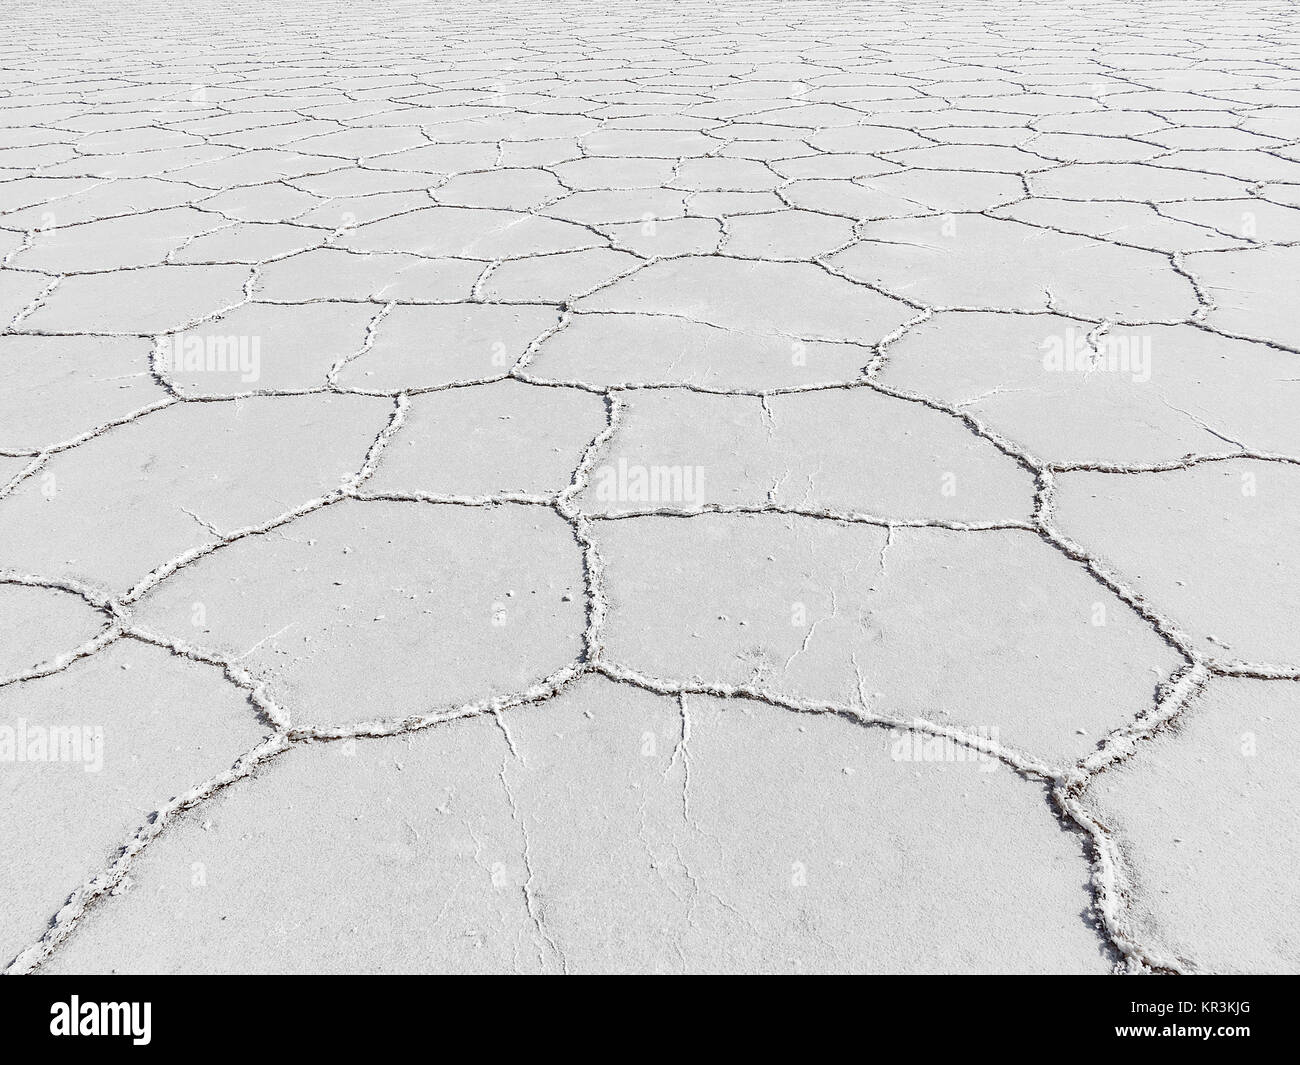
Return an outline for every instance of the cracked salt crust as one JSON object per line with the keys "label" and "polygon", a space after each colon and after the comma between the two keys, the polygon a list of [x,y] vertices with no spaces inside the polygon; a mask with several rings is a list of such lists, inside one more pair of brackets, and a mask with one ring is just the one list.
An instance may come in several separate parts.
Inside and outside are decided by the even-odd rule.
{"label": "cracked salt crust", "polygon": [[[421,971],[434,956],[461,971],[678,971],[920,970],[1104,972],[1111,963],[1106,947],[1077,916],[1088,900],[1081,840],[1059,830],[1039,784],[1005,772],[971,773],[964,764],[925,770],[889,759],[889,735],[840,720],[806,728],[795,715],[749,701],[687,697],[688,733],[674,699],[587,677],[546,705],[509,720],[510,741],[488,719],[358,746],[351,755],[335,744],[297,749],[259,774],[258,789],[230,790],[209,810],[210,826],[189,818],[151,848],[132,874],[156,892],[130,891],[114,901],[116,922],[90,922],[53,961],[49,971],[266,971],[370,970],[379,951],[388,970]],[[913,819],[929,827],[893,840],[894,825]],[[208,889],[190,889],[194,862],[208,873]],[[1011,881],[1000,870],[1013,862],[1023,874]],[[255,889],[260,905],[251,909],[240,901]],[[171,933],[144,935],[160,923]]]}
{"label": "cracked salt crust", "polygon": [[[1186,718],[1115,772],[1096,778],[1089,790],[1099,810],[1123,837],[1122,856],[1136,921],[1144,936],[1192,970],[1216,972],[1293,972],[1288,928],[1277,919],[1296,905],[1293,871],[1298,854],[1293,826],[1298,811],[1289,764],[1295,755],[1297,687],[1254,680],[1223,679],[1212,681]],[[1210,760],[1217,771],[1207,781],[1202,768]]]}
{"label": "cracked salt crust", "polygon": [[23,675],[35,671],[45,657],[45,650],[51,646],[72,648],[81,645],[104,628],[104,619],[98,615],[81,599],[60,589],[13,584],[0,585],[0,599],[7,622],[13,626],[0,653],[0,677]]}
{"label": "cracked salt crust", "polygon": [[1296,969],[1297,906],[1286,888],[1295,818],[1288,729],[1300,675],[1293,623],[1299,352],[1294,302],[1300,182],[1292,9],[1279,3],[992,7],[969,16],[945,6],[753,3],[369,8],[365,26],[332,0],[242,12],[236,48],[222,11],[73,5],[58,28],[22,9],[0,86],[0,584],[0,753],[17,726],[102,728],[103,765],[5,760],[0,781],[20,824],[0,887],[0,942],[10,971],[1283,971]]}
{"label": "cracked salt crust", "polygon": [[[30,726],[78,728],[90,723],[103,730],[103,765],[92,773],[78,763],[8,764],[0,782],[8,809],[39,810],[47,831],[16,835],[7,848],[8,857],[0,874],[5,951],[12,955],[43,932],[50,918],[49,901],[66,893],[66,885],[95,875],[161,800],[225,768],[267,730],[248,711],[246,700],[211,667],[181,662],[162,649],[126,639],[75,661],[57,673],[0,688],[0,713],[7,725],[24,718]],[[113,747],[129,755],[113,757]]]}

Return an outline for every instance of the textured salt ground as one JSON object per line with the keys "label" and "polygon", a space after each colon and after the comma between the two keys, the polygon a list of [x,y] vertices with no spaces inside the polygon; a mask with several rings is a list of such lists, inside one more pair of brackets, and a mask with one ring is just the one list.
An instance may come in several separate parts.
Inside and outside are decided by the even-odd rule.
{"label": "textured salt ground", "polygon": [[[1183,722],[1114,772],[1098,778],[1089,789],[1100,813],[1120,833],[1125,873],[1131,881],[1135,920],[1148,940],[1185,964],[1220,972],[1294,972],[1294,934],[1284,917],[1297,906],[1295,881],[1297,802],[1289,766],[1296,754],[1296,686],[1248,680],[1214,680]],[[1206,778],[1205,766],[1214,765],[1215,772]]]}
{"label": "textured salt ground", "polygon": [[74,5],[59,26],[21,9],[0,90],[0,727],[101,729],[103,765],[17,760],[0,730],[0,784],[16,827],[0,872],[0,960],[11,971],[1277,972],[1299,967],[1292,734],[1299,670],[1296,561],[1300,166],[1296,11],[1281,3],[981,7],[761,3],[418,7],[301,1],[230,17],[208,8]]}
{"label": "textured salt ground", "polygon": [[87,923],[49,971],[422,971],[433,960],[459,971],[1102,971],[1112,963],[1088,920],[1083,842],[1050,815],[1041,784],[964,764],[922,769],[889,759],[889,734],[832,718],[802,720],[779,709],[741,701],[657,696],[587,677],[547,705],[407,737],[298,749],[259,772],[258,789],[230,790],[155,846],[136,868],[139,885]]}

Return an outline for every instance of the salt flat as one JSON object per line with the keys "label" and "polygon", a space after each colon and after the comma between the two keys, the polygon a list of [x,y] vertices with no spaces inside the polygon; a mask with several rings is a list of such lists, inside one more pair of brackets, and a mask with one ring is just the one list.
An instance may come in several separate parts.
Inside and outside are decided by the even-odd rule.
{"label": "salt flat", "polygon": [[0,55],[0,790],[10,825],[0,866],[0,965],[21,972],[1274,972],[1300,969],[1296,758],[1300,756],[1300,314],[1300,12],[1285,2],[979,3],[692,2],[483,4],[291,0],[264,5],[18,3]]}

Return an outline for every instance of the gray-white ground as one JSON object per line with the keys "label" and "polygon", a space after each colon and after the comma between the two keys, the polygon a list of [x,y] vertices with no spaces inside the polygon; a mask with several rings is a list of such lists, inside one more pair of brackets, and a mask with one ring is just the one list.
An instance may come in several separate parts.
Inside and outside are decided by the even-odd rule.
{"label": "gray-white ground", "polygon": [[1280,971],[1300,967],[1296,767],[1300,752],[1300,54],[1300,8],[1280,3],[335,3],[15,5],[0,53],[0,785],[7,827],[0,865],[0,953],[11,971]]}

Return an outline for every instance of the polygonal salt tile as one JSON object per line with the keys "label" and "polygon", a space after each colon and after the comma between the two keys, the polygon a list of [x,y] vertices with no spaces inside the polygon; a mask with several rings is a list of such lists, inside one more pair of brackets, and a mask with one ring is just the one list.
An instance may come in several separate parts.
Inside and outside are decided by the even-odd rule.
{"label": "polygonal salt tile", "polygon": [[1090,236],[1105,241],[1165,252],[1177,252],[1236,247],[1240,242],[1175,218],[1167,217],[1150,204],[1115,201],[1074,201],[1036,197],[993,210],[994,215],[1069,233]]}
{"label": "polygonal salt tile", "polygon": [[469,303],[445,306],[397,306],[376,326],[374,340],[368,351],[344,365],[338,379],[341,385],[372,391],[395,391],[413,388],[430,388],[457,382],[479,381],[503,376],[541,335],[559,324],[559,311],[547,306],[517,306]]}
{"label": "polygonal salt tile", "polygon": [[912,316],[909,308],[895,300],[836,277],[812,265],[754,262],[715,257],[692,257],[650,264],[639,272],[575,303],[582,310],[616,311],[675,315],[729,329],[771,333],[806,340],[847,340],[870,343],[880,339]]}
{"label": "polygonal salt tile", "polygon": [[825,179],[818,178],[793,181],[785,186],[782,193],[787,203],[806,212],[842,217],[847,220],[896,217],[928,213],[925,205],[868,187],[868,182],[843,179]]}
{"label": "polygonal salt tile", "polygon": [[508,380],[487,385],[433,392],[413,397],[399,433],[389,442],[375,474],[365,483],[364,491],[476,496],[513,492],[536,494],[556,493],[567,486],[589,443],[607,424],[604,398],[583,391],[560,388],[540,388]]}
{"label": "polygonal salt tile", "polygon": [[[688,697],[685,703],[586,677],[543,706],[504,711],[498,724],[480,717],[408,736],[294,749],[176,823],[135,864],[136,887],[85,919],[45,969],[82,972],[137,967],[143,971],[421,971],[433,955],[450,971],[682,972],[981,971],[1107,972],[1113,961],[1090,919],[1083,841],[1059,828],[1040,785],[986,762],[894,758],[903,737],[832,718],[803,718],[760,704]],[[256,884],[258,906],[239,903]]]}
{"label": "polygonal salt tile", "polygon": [[386,154],[428,144],[427,138],[417,129],[399,129],[389,128],[351,129],[295,140],[293,144],[295,150],[308,153],[358,159]]}
{"label": "polygonal salt tile", "polygon": [[89,134],[76,138],[77,152],[88,155],[109,154],[132,151],[141,152],[188,146],[201,146],[202,141],[191,135],[178,131],[147,127]]}
{"label": "polygonal salt tile", "polygon": [[538,169],[502,169],[478,173],[458,174],[433,190],[431,194],[437,202],[450,205],[508,209],[525,211],[539,207],[564,195],[565,190],[556,177],[547,171]]}
{"label": "polygonal salt tile", "polygon": [[638,188],[655,188],[668,184],[672,179],[674,164],[672,160],[663,158],[620,157],[616,158],[585,157],[556,165],[553,170],[565,186],[577,190],[604,190]]}
{"label": "polygonal salt tile", "polygon": [[789,204],[774,192],[725,191],[702,191],[689,193],[686,198],[687,208],[691,214],[719,218],[757,213],[769,213],[785,209]]}
{"label": "polygonal salt tile", "polygon": [[202,266],[158,266],[65,277],[37,309],[22,322],[25,329],[48,333],[88,333],[154,335],[185,327],[242,301],[250,270],[246,266],[206,265]]}
{"label": "polygonal salt tile", "polygon": [[0,504],[0,542],[5,544],[2,567],[49,577],[73,577],[121,591],[167,560],[230,531],[267,520],[334,489],[361,467],[368,447],[389,418],[392,402],[367,397],[311,396],[176,405],[108,431],[70,451],[53,456],[37,476],[28,479]]}
{"label": "polygonal salt tile", "polygon": [[938,144],[1013,147],[1022,148],[1034,140],[1036,135],[1033,130],[1021,127],[1004,127],[994,128],[977,126],[975,127],[940,127],[927,130],[926,137]]}
{"label": "polygonal salt tile", "polygon": [[1138,162],[1152,159],[1162,153],[1160,145],[1119,136],[1065,133],[1041,133],[1026,144],[1035,154],[1050,160],[1073,163]]}
{"label": "polygonal salt tile", "polygon": [[[106,626],[108,619],[77,596],[61,589],[5,582],[0,578],[0,617],[6,632],[5,642],[0,647],[0,678],[10,677],[65,655],[92,638]],[[10,567],[0,550],[0,570]]]}
{"label": "polygonal salt tile", "polygon": [[792,699],[825,700],[904,720],[916,717],[967,730],[996,729],[1002,743],[1060,763],[1087,755],[1104,735],[1150,707],[1157,684],[1182,660],[1151,628],[1081,568],[1029,531],[966,532],[926,528],[885,528],[782,515],[710,515],[688,518],[627,518],[598,521],[594,538],[603,561],[609,610],[604,646],[608,660],[666,681],[742,685]]}
{"label": "polygonal salt tile", "polygon": [[722,227],[718,219],[685,217],[665,219],[650,218],[640,222],[604,225],[595,228],[607,235],[614,248],[628,251],[646,258],[712,254],[716,250],[723,235]]}
{"label": "polygonal salt tile", "polygon": [[542,342],[526,369],[530,378],[600,387],[681,384],[717,390],[758,390],[859,379],[872,354],[868,348],[854,344],[807,342],[653,314],[583,312]]}
{"label": "polygonal salt tile", "polygon": [[156,366],[182,395],[237,395],[259,390],[291,390],[323,387],[332,365],[363,348],[368,325],[379,309],[368,305],[315,303],[303,305],[246,304],[181,333],[163,337],[154,361]]}
{"label": "polygonal salt tile", "polygon": [[295,218],[319,204],[319,198],[285,184],[272,184],[233,188],[202,199],[199,204],[205,211],[214,211],[234,220],[252,222],[273,222]]}
{"label": "polygonal salt tile", "polygon": [[1025,194],[1020,179],[1009,174],[934,170],[906,170],[862,179],[859,184],[879,196],[890,197],[909,204],[908,214],[925,213],[925,208],[937,212],[985,211],[1021,199]]}
{"label": "polygonal salt tile", "polygon": [[[969,521],[1024,521],[1032,509],[1034,482],[1030,473],[951,417],[927,407],[859,388],[824,390],[759,398],[653,391],[629,394],[616,434],[603,449],[581,498],[583,508],[594,513],[625,513],[663,508],[693,510],[711,504],[760,507],[768,503],[803,509],[866,513],[886,518]],[[839,427],[833,435],[822,431],[827,424]]]}
{"label": "polygonal salt tile", "polygon": [[681,163],[671,183],[676,188],[695,190],[768,191],[780,184],[781,180],[771,169],[757,161],[716,158],[687,159]]}
{"label": "polygonal salt tile", "polygon": [[1025,121],[1022,116],[1009,113],[978,110],[973,107],[948,108],[940,101],[929,99],[901,99],[873,103],[874,119],[878,125],[889,126],[917,133],[934,129],[944,130],[955,126],[961,128],[1024,128]]}
{"label": "polygonal salt tile", "polygon": [[725,249],[728,255],[745,258],[802,261],[830,252],[853,240],[853,225],[849,220],[800,210],[785,210],[772,213],[729,219]]}
{"label": "polygonal salt tile", "polygon": [[585,251],[566,252],[515,259],[502,263],[490,272],[479,286],[480,296],[487,301],[565,303],[634,270],[642,260],[627,252],[599,248]]}
{"label": "polygonal salt tile", "polygon": [[171,256],[170,261],[178,263],[242,263],[255,264],[300,252],[321,244],[327,236],[324,232],[298,225],[282,223],[242,222],[229,225],[188,242]]}
{"label": "polygonal salt tile", "polygon": [[1293,350],[1300,350],[1300,322],[1292,311],[1291,296],[1300,280],[1300,247],[1259,247],[1251,249],[1188,255],[1186,265],[1206,290],[1213,303],[1207,323],[1230,334],[1277,342]]}
{"label": "polygonal salt tile", "polygon": [[887,159],[907,166],[925,169],[1019,174],[1042,170],[1052,165],[1051,160],[1013,147],[1005,146],[965,145],[959,146],[934,145],[924,147],[910,148],[885,154]]}
{"label": "polygonal salt tile", "polygon": [[[156,587],[137,606],[142,625],[236,659],[268,683],[271,694],[297,724],[334,724],[422,714],[441,706],[523,691],[576,660],[585,623],[582,554],[569,526],[547,507],[511,505],[489,508],[405,502],[347,501],[306,514],[276,535],[251,535],[213,552]],[[194,622],[196,602],[203,605],[202,624]]]}
{"label": "polygonal salt tile", "polygon": [[34,459],[27,456],[12,456],[0,455],[0,490],[4,489],[9,483],[27,470]]}
{"label": "polygonal salt tile", "polygon": [[86,175],[117,181],[154,177],[162,178],[181,168],[230,158],[237,152],[229,145],[200,145],[145,152],[97,155],[92,157],[79,157],[43,168],[45,173],[53,175]]}
{"label": "polygonal salt tile", "polygon": [[494,143],[440,143],[406,150],[367,160],[366,169],[376,171],[392,171],[405,177],[405,188],[433,188],[448,176],[458,172],[483,170],[494,166],[497,156],[497,149]]}
{"label": "polygonal salt tile", "polygon": [[791,157],[787,149],[769,163],[770,167],[788,180],[824,178],[828,179],[869,177],[894,172],[900,169],[897,164],[887,163],[875,156],[857,153],[829,154]]}
{"label": "polygonal salt tile", "polygon": [[149,372],[150,341],[136,338],[11,336],[0,337],[0,447],[11,449],[36,449],[70,439],[166,397]]}
{"label": "polygonal salt tile", "polygon": [[1158,165],[1176,169],[1181,173],[1192,174],[1204,171],[1225,175],[1251,183],[1273,181],[1294,183],[1300,180],[1300,162],[1282,158],[1272,153],[1256,150],[1183,150],[1164,156],[1158,161]]}
{"label": "polygonal salt tile", "polygon": [[146,178],[112,181],[98,181],[82,179],[36,179],[9,183],[0,188],[0,210],[11,212],[3,215],[4,225],[22,229],[59,227],[192,204],[207,195],[204,190],[179,180]]}
{"label": "polygonal salt tile", "polygon": [[1241,182],[1230,177],[1176,170],[1172,168],[1138,163],[1080,163],[1067,165],[1028,177],[1029,185],[1034,195],[1085,200],[1171,201],[1192,198],[1228,198],[1244,194],[1248,190]]}
{"label": "polygonal salt tile", "polygon": [[1176,127],[1145,135],[1143,139],[1171,150],[1182,149],[1221,149],[1225,150],[1260,147],[1269,147],[1282,143],[1281,140],[1245,129],[1233,128]]}
{"label": "polygonal salt tile", "polygon": [[553,172],[557,164],[574,161],[580,158],[582,153],[576,137],[561,137],[536,141],[500,142],[499,165],[503,167],[544,167]]}
{"label": "polygonal salt tile", "polygon": [[429,256],[456,256],[486,260],[582,249],[604,245],[604,241],[587,228],[566,221],[498,210],[454,207],[435,207],[359,226],[336,240],[337,247],[370,252],[406,252]]}
{"label": "polygonal salt tile", "polygon": [[851,276],[900,296],[936,306],[1028,311],[1050,309],[1089,318],[1126,322],[1187,319],[1198,307],[1191,283],[1175,272],[1165,256],[980,215],[960,215],[946,219],[915,219],[870,222],[859,228],[860,243],[835,254],[830,261]]}
{"label": "polygonal salt tile", "polygon": [[819,130],[838,127],[856,127],[863,119],[863,111],[830,104],[811,103],[760,111],[762,123],[806,129]]}
{"label": "polygonal salt tile", "polygon": [[230,158],[184,167],[174,173],[173,178],[204,188],[222,189],[300,177],[304,175],[326,172],[340,165],[340,161],[277,149],[246,150]]}
{"label": "polygonal salt tile", "polygon": [[884,384],[960,407],[1042,460],[1057,463],[1154,463],[1178,459],[1190,453],[1222,453],[1238,441],[1262,450],[1300,455],[1300,424],[1294,416],[1293,384],[1295,356],[1259,344],[1225,339],[1191,326],[1112,327],[1089,342],[1091,324],[1054,316],[977,313],[942,314],[913,328],[888,349],[889,358],[878,378]]}
{"label": "polygonal salt tile", "polygon": [[18,317],[38,308],[37,301],[56,279],[50,275],[33,272],[29,273],[3,269],[0,273],[0,323],[9,327],[28,319]]}
{"label": "polygonal salt tile", "polygon": [[342,230],[427,207],[430,201],[426,190],[381,192],[363,196],[335,198],[298,216],[295,221],[303,225],[317,226],[333,230]]}
{"label": "polygonal salt tile", "polygon": [[685,192],[667,189],[619,189],[619,190],[575,192],[548,206],[545,211],[548,216],[574,223],[596,226],[679,217],[685,213],[687,201]]}
{"label": "polygonal salt tile", "polygon": [[488,141],[493,145],[502,140],[524,141],[550,139],[561,137],[581,137],[598,129],[598,123],[591,118],[575,115],[516,112],[497,108],[493,117],[477,117],[466,120],[443,122],[429,127],[428,134],[437,141]]}
{"label": "polygonal salt tile", "polygon": [[987,107],[992,114],[1003,113],[1040,116],[1045,115],[1070,114],[1091,110],[1100,110],[1101,104],[1096,101],[1084,100],[1077,96],[1040,93],[1017,92],[1008,94],[982,97],[978,102],[981,107]]}
{"label": "polygonal salt tile", "polygon": [[34,236],[27,248],[15,255],[12,263],[25,269],[48,270],[55,273],[120,269],[161,264],[168,255],[191,239],[223,224],[221,217],[188,207],[177,207],[43,230]]}
{"label": "polygonal salt tile", "polygon": [[1300,210],[1252,198],[1234,200],[1188,201],[1163,205],[1163,213],[1198,225],[1207,226],[1238,239],[1264,243],[1292,243],[1300,241]]}
{"label": "polygonal salt tile", "polygon": [[1229,659],[1272,662],[1300,666],[1300,638],[1293,623],[1296,602],[1300,600],[1300,568],[1293,553],[1285,549],[1300,511],[1300,470],[1290,464],[1235,459],[1153,474],[1131,475],[1078,472],[1059,475],[1056,524],[1067,535],[1114,569],[1119,579],[1141,593],[1153,608],[1174,620],[1206,655]]}
{"label": "polygonal salt tile", "polygon": [[[6,962],[40,938],[71,892],[109,867],[122,847],[151,816],[174,797],[228,769],[267,733],[244,693],[226,681],[218,669],[177,657],[164,650],[129,640],[119,642],[50,676],[0,688],[0,751],[11,745],[0,781],[0,791],[12,828],[6,843],[7,859],[0,868],[0,953]],[[26,758],[16,758],[20,745]]]}
{"label": "polygonal salt tile", "polygon": [[336,248],[320,248],[263,265],[254,287],[254,296],[261,300],[305,303],[325,300],[383,302],[457,302],[470,298],[474,283],[483,270],[482,262],[463,259],[432,259],[405,254],[355,253]]}
{"label": "polygonal salt tile", "polygon": [[699,132],[687,131],[658,131],[618,130],[593,131],[582,137],[584,152],[590,157],[616,157],[623,156],[678,159],[691,156],[703,156],[720,146],[721,142]]}
{"label": "polygonal salt tile", "polygon": [[1300,902],[1293,873],[1300,856],[1296,827],[1300,815],[1294,789],[1294,763],[1300,755],[1300,687],[1295,682],[1215,678],[1170,727],[1138,746],[1132,757],[1094,778],[1082,801],[1099,816],[1119,850],[1124,881],[1124,917],[1151,952],[1198,973],[1291,973],[1300,965]]}
{"label": "polygonal salt tile", "polygon": [[911,131],[882,126],[852,125],[819,131],[807,139],[807,144],[819,152],[879,154],[927,145],[927,141]]}
{"label": "polygonal salt tile", "polygon": [[[417,171],[390,170],[383,166],[383,160],[375,160],[366,167],[345,167],[323,174],[301,177],[285,183],[290,187],[318,197],[358,197],[397,191],[425,190],[438,179],[436,173]],[[238,189],[229,191],[228,195],[237,195],[247,190]]]}
{"label": "polygonal salt tile", "polygon": [[1138,89],[1140,90],[1115,93],[1107,102],[1126,109],[1176,112],[1185,111],[1230,110],[1233,106],[1231,102],[1226,100],[1217,100],[1203,93]]}
{"label": "polygonal salt tile", "polygon": [[[371,972],[417,971],[435,954],[450,972],[495,972],[538,968],[554,956],[530,913],[522,831],[511,815],[510,796],[497,776],[507,749],[497,725],[481,718],[395,740],[299,747],[276,759],[243,785],[226,789],[192,816],[181,819],[136,862],[133,878],[138,885],[83,921],[46,971],[68,964],[82,971],[120,970],[129,963],[118,941],[142,920],[169,932],[150,937],[129,955],[150,971],[317,972],[343,968]],[[197,946],[218,923],[224,931],[208,950]],[[260,903],[252,909],[236,903],[255,889]],[[278,803],[278,818],[261,816],[267,801]],[[198,887],[191,872],[196,862],[205,874]]]}

